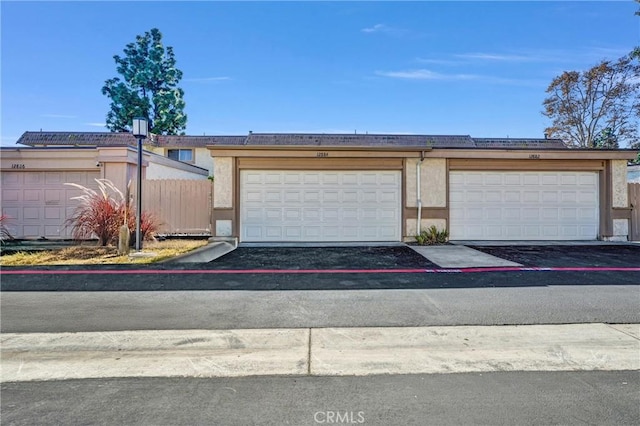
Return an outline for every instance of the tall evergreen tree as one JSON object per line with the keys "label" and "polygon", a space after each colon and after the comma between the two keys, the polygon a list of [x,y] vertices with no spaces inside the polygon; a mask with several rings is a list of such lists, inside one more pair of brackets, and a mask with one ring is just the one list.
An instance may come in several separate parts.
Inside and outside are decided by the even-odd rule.
{"label": "tall evergreen tree", "polygon": [[115,55],[114,59],[117,65],[117,71],[120,76],[106,80],[101,92],[111,99],[110,110],[107,114],[107,128],[113,132],[131,131],[132,119],[137,116],[144,117],[148,120],[149,132],[157,134],[183,134],[186,127],[187,117],[184,113],[185,101],[183,100],[184,92],[178,85],[182,77],[182,72],[176,68],[176,61],[172,47],[163,47],[162,35],[158,29],[153,28],[142,36],[138,35],[135,42],[127,44],[124,50],[124,56]]}

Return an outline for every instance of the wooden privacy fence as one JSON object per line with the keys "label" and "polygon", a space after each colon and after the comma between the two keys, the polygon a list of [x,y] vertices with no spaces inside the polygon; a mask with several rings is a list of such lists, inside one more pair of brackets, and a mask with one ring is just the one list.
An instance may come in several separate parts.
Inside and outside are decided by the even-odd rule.
{"label": "wooden privacy fence", "polygon": [[629,183],[628,186],[629,201],[632,208],[631,212],[630,241],[640,241],[640,183]]}
{"label": "wooden privacy fence", "polygon": [[213,194],[213,183],[208,180],[175,180],[149,180],[143,181],[143,211],[148,211],[154,214],[162,223],[157,234],[166,235],[211,235],[211,218]]}

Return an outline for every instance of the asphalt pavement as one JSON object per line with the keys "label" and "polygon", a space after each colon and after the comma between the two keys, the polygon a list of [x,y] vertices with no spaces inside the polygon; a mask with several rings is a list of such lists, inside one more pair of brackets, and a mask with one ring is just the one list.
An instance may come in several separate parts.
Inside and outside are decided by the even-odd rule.
{"label": "asphalt pavement", "polygon": [[431,326],[442,325],[506,325],[593,323],[640,323],[640,285],[570,285],[550,286],[541,284],[529,287],[369,290],[216,291],[90,292],[3,292],[0,301],[0,329],[2,333],[75,332],[137,330],[290,328]]}
{"label": "asphalt pavement", "polygon": [[513,372],[413,375],[389,375],[358,377],[310,377],[174,378],[140,378],[75,380],[52,382],[22,382],[1,384],[2,425],[65,424],[104,425],[176,425],[215,424],[232,426],[259,425],[296,425],[300,426],[324,424],[403,425],[545,425],[552,424],[575,425],[640,425],[638,398],[640,391],[640,371],[593,371],[589,372]]}

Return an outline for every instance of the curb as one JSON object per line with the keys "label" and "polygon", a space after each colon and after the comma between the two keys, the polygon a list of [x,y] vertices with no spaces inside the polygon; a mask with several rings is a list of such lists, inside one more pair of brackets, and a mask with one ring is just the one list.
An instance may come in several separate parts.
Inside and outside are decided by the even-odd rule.
{"label": "curb", "polygon": [[1,337],[3,366],[0,381],[7,382],[119,377],[229,377],[274,375],[297,376],[361,376],[387,374],[432,374],[507,371],[551,371],[640,370],[640,324],[585,324],[506,326],[445,326],[423,327],[323,328],[218,330],[166,330],[70,333],[6,333]]}

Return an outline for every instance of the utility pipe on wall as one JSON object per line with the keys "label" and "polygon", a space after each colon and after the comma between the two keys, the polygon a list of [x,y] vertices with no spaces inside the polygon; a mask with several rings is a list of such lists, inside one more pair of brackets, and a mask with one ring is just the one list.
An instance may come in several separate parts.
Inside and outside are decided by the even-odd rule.
{"label": "utility pipe on wall", "polygon": [[422,150],[420,159],[416,165],[416,178],[417,212],[417,230],[416,235],[419,235],[421,231],[421,213],[422,209],[421,192],[421,165],[424,160],[424,153]]}

